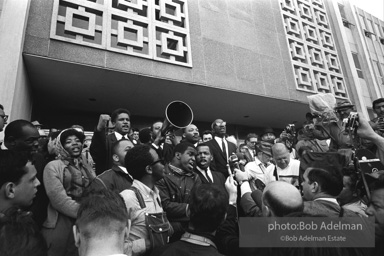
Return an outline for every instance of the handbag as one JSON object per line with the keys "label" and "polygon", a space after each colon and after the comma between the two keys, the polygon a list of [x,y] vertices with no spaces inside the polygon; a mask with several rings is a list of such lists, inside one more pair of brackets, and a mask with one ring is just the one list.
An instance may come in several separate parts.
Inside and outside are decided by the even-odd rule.
{"label": "handbag", "polygon": [[[165,211],[157,213],[151,213],[145,212],[145,220],[149,236],[150,244],[151,251],[159,247],[166,245],[169,241],[170,236],[172,235],[173,231],[172,227],[168,220]],[[129,189],[134,191],[137,198],[142,209],[146,208],[144,200],[141,194],[136,187],[132,187]]]}

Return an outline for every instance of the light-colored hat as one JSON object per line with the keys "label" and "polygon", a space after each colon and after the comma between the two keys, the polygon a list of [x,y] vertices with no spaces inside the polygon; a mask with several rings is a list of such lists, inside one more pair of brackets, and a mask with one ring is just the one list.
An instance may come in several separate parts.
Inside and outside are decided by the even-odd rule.
{"label": "light-colored hat", "polygon": [[335,110],[339,109],[346,108],[354,107],[356,105],[352,104],[349,100],[342,100],[344,101],[337,102],[337,104],[335,108],[334,108]]}

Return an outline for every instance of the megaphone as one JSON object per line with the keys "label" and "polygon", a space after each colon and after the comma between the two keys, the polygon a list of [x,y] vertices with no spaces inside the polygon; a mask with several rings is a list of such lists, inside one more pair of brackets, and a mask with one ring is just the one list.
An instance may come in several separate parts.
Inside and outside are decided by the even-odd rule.
{"label": "megaphone", "polygon": [[161,134],[164,136],[167,132],[176,128],[179,129],[184,128],[192,123],[193,119],[193,112],[189,105],[184,102],[176,100],[168,104],[165,110],[165,119],[163,123],[163,126],[161,130]]}

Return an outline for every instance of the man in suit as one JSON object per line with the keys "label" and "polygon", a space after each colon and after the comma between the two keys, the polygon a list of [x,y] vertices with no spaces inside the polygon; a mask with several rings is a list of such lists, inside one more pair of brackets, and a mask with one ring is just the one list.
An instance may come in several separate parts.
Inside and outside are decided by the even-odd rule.
{"label": "man in suit", "polygon": [[328,165],[324,169],[319,162],[318,167],[313,167],[307,168],[303,175],[303,181],[302,183],[304,203],[304,213],[310,215],[318,215],[330,217],[344,216],[351,217],[357,217],[357,214],[340,206],[336,198],[339,195],[343,188],[343,177],[340,169]]}
{"label": "man in suit", "polygon": [[247,148],[244,155],[247,161],[247,162],[251,162],[255,161],[256,153],[257,155],[256,148],[256,144],[258,141],[258,135],[254,133],[249,133],[246,138],[245,143],[246,141]]}
{"label": "man in suit", "polygon": [[133,182],[133,177],[129,174],[127,170],[124,166],[124,162],[125,156],[128,150],[134,147],[133,143],[128,140],[120,140],[115,143],[113,147],[113,153],[112,157],[113,161],[113,165],[111,169],[105,171],[94,179],[90,185],[90,189],[102,189],[107,188],[107,189],[116,191],[119,193],[125,190],[130,188]]}
{"label": "man in suit", "polygon": [[217,119],[212,123],[211,127],[213,131],[214,135],[213,139],[207,142],[207,144],[210,148],[212,153],[213,159],[210,166],[213,171],[217,171],[223,174],[225,178],[229,176],[228,169],[227,165],[229,156],[230,156],[236,152],[236,145],[230,142],[225,139],[226,131],[226,123],[221,119]]}
{"label": "man in suit", "polygon": [[[100,115],[98,124],[92,138],[92,142],[90,148],[90,152],[93,159],[96,164],[96,173],[100,174],[104,171],[111,168],[113,164],[112,157],[112,148],[113,144],[120,140],[125,139],[129,140],[128,135],[131,126],[130,121],[130,112],[126,109],[120,108],[112,112],[111,116],[104,114]],[[115,129],[113,133],[106,135],[106,129],[110,120]]]}
{"label": "man in suit", "polygon": [[218,172],[212,172],[209,167],[211,162],[213,159],[211,151],[209,147],[209,146],[204,143],[197,145],[196,166],[194,169],[195,173],[197,173],[199,176],[203,184],[207,183],[210,184],[217,184],[221,186],[224,186],[225,180],[224,175]]}

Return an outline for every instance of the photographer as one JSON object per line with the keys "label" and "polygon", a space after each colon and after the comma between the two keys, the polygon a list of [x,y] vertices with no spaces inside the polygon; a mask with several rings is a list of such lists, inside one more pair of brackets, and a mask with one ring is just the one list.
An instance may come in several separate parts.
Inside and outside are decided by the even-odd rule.
{"label": "photographer", "polygon": [[377,116],[376,118],[372,119],[369,123],[375,132],[381,136],[384,137],[384,98],[379,98],[372,102],[373,111]]}
{"label": "photographer", "polygon": [[348,149],[352,148],[352,143],[349,136],[345,131],[343,124],[343,119],[348,117],[350,113],[354,110],[354,106],[349,100],[345,100],[337,103],[337,105],[334,109],[339,119],[338,121],[331,121],[326,123],[322,122],[320,124],[316,124],[313,133],[315,137],[320,140],[331,139],[331,142],[329,147],[330,151],[337,151],[341,149]]}

